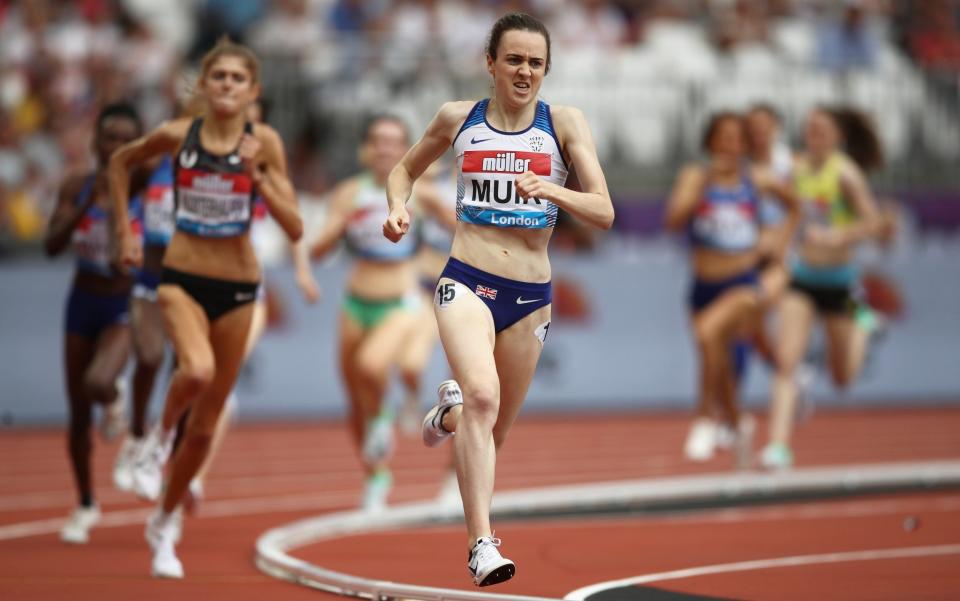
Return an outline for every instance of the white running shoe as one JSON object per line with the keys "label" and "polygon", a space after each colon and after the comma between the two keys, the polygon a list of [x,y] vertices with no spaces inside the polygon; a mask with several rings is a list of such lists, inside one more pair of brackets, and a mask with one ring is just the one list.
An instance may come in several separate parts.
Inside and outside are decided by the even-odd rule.
{"label": "white running shoe", "polygon": [[482,587],[500,583],[509,580],[515,575],[516,569],[514,562],[501,556],[498,548],[501,544],[501,539],[490,537],[478,538],[469,555],[468,568],[476,585]]}
{"label": "white running shoe", "polygon": [[793,466],[794,460],[792,451],[788,445],[781,443],[777,443],[771,442],[761,451],[760,462],[765,469],[773,471],[783,471],[788,470]]}
{"label": "white running shoe", "polygon": [[145,538],[153,553],[151,568],[151,575],[157,578],[165,578],[180,579],[184,577],[183,567],[176,555],[175,546],[179,540],[183,528],[179,511],[165,515],[159,507],[148,519],[145,530]]}
{"label": "white running shoe", "polygon": [[73,544],[85,544],[89,542],[89,530],[99,522],[101,515],[99,508],[95,505],[91,507],[85,507],[81,506],[76,508],[69,517],[67,522],[60,531],[60,537],[62,541]]}
{"label": "white running shoe", "polygon": [[437,446],[455,433],[446,430],[442,425],[443,418],[453,407],[463,404],[462,393],[456,380],[448,380],[441,383],[438,388],[439,402],[426,415],[422,423],[422,436],[424,444],[429,447]]}
{"label": "white running shoe", "polygon": [[717,441],[717,425],[711,418],[703,417],[698,417],[693,422],[687,436],[684,447],[684,454],[686,458],[692,461],[701,462],[708,461],[713,457]]}
{"label": "white running shoe", "polygon": [[134,465],[144,443],[144,438],[139,439],[128,436],[125,439],[118,453],[114,464],[112,476],[116,488],[121,491],[126,492],[133,492],[133,471]]}
{"label": "white running shoe", "polygon": [[163,471],[172,449],[175,433],[172,429],[168,434],[162,434],[160,424],[156,425],[148,435],[134,463],[132,472],[133,488],[139,497],[155,502],[159,498],[163,483]]}
{"label": "white running shoe", "polygon": [[384,410],[369,422],[362,450],[363,459],[367,465],[375,465],[388,459],[394,451],[395,442],[392,411]]}
{"label": "white running shoe", "polygon": [[117,393],[115,400],[103,407],[100,425],[100,434],[102,439],[108,442],[113,441],[126,429],[127,422],[126,410],[128,391],[126,380],[121,376],[116,379],[115,385]]}
{"label": "white running shoe", "polygon": [[363,495],[361,503],[361,509],[366,512],[377,513],[386,509],[388,497],[393,485],[393,478],[390,470],[380,470],[368,477],[365,482]]}

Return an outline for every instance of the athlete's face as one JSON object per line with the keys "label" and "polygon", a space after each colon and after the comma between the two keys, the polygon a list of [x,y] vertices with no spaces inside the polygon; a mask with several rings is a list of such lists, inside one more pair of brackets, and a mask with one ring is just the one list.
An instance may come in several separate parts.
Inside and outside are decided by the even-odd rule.
{"label": "athlete's face", "polygon": [[238,56],[224,55],[216,59],[202,78],[201,87],[206,98],[210,109],[214,114],[226,117],[232,117],[246,110],[249,105],[257,99],[261,87],[253,80],[252,75],[244,60]]}
{"label": "athlete's face", "polygon": [[748,113],[746,124],[750,147],[756,151],[765,151],[772,147],[776,139],[779,127],[776,118],[764,110],[755,110]]}
{"label": "athlete's face", "polygon": [[138,124],[133,120],[125,116],[117,115],[104,119],[94,140],[93,148],[100,164],[105,165],[116,150],[121,146],[136,139],[141,133]]}
{"label": "athlete's face", "polygon": [[380,178],[386,177],[389,173],[402,159],[408,148],[408,137],[406,129],[399,123],[393,120],[383,119],[373,124],[370,128],[366,139],[361,150],[361,157],[364,164]]}
{"label": "athlete's face", "polygon": [[818,110],[810,114],[805,125],[804,134],[805,145],[808,152],[812,154],[824,155],[836,149],[839,143],[839,133],[835,124],[831,116],[824,112]]}
{"label": "athlete's face", "polygon": [[537,97],[541,83],[546,72],[547,56],[547,45],[544,37],[541,33],[522,30],[510,30],[503,34],[499,42],[496,59],[487,56],[488,70],[493,77],[496,97],[499,102],[515,107],[521,107],[527,105]]}
{"label": "athlete's face", "polygon": [[712,137],[710,148],[712,155],[733,158],[738,158],[744,153],[744,135],[743,126],[740,120],[727,118],[723,120],[717,125]]}

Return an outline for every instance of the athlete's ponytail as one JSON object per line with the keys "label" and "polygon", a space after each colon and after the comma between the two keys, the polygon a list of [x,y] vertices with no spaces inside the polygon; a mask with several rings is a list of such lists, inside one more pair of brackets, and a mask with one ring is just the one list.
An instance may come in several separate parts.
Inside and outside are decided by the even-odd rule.
{"label": "athlete's ponytail", "polygon": [[878,134],[871,118],[862,111],[846,106],[824,107],[822,111],[831,117],[841,134],[847,154],[866,172],[883,166],[884,160],[884,153]]}

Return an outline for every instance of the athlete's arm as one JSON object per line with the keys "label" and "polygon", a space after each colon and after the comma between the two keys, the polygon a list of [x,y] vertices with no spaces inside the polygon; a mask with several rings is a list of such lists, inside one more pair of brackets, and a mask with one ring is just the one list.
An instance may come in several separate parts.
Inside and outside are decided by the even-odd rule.
{"label": "athlete's arm", "polygon": [[78,174],[66,177],[59,191],[57,204],[50,218],[44,239],[44,249],[47,257],[53,257],[61,253],[69,244],[73,231],[95,199],[96,195],[92,191],[83,205],[75,206],[75,200],[82,188],[85,176]]}
{"label": "athlete's arm", "polygon": [[882,222],[878,208],[877,202],[861,169],[851,161],[845,161],[840,174],[840,184],[845,197],[849,199],[858,216],[858,221],[843,228],[843,242],[849,245],[877,236],[882,228]]}
{"label": "athlete's arm", "polygon": [[118,148],[109,159],[108,177],[114,226],[119,249],[119,258],[122,267],[139,266],[142,262],[142,247],[136,243],[130,230],[128,211],[131,177],[131,172],[134,167],[162,154],[173,154],[182,144],[187,134],[191,121],[187,119],[179,119],[165,122],[151,132]]}
{"label": "athlete's arm", "polygon": [[306,247],[302,239],[291,243],[290,247],[291,257],[294,265],[296,282],[308,304],[314,304],[320,299],[321,291],[312,271]]}
{"label": "athlete's arm", "polygon": [[251,143],[251,156],[257,156],[258,164],[251,167],[251,173],[260,195],[264,198],[269,212],[284,231],[291,241],[299,240],[303,233],[303,224],[299,211],[294,190],[287,174],[287,162],[282,142],[276,131],[268,125],[255,124],[253,137],[246,136],[240,147],[241,158],[244,158],[245,142],[259,141],[261,147],[257,148]]}
{"label": "athlete's arm", "polygon": [[474,103],[468,102],[448,102],[443,105],[431,121],[421,139],[411,147],[388,177],[386,189],[388,206],[390,213],[383,227],[384,236],[397,243],[409,229],[410,217],[405,205],[411,194],[414,181],[450,147],[458,130],[468,115]]}
{"label": "athlete's arm", "polygon": [[312,241],[309,247],[309,255],[311,259],[319,259],[326,255],[343,236],[360,182],[357,177],[352,177],[339,184],[334,190],[330,205],[327,211],[323,225],[316,239]]}
{"label": "athlete's arm", "polygon": [[777,235],[773,245],[772,252],[773,256],[779,259],[785,257],[796,230],[799,225],[801,214],[801,201],[792,188],[776,177],[772,171],[767,168],[754,167],[752,176],[756,187],[763,194],[772,196],[778,200],[785,210],[786,216],[782,224],[777,227]]}
{"label": "athlete's arm", "polygon": [[601,229],[609,229],[613,224],[614,210],[602,169],[599,162],[591,132],[582,111],[572,107],[554,106],[551,111],[558,139],[562,145],[562,151],[577,175],[580,191],[576,191],[546,181],[529,171],[517,176],[516,183],[518,192],[522,198],[534,197],[548,200],[578,219]]}
{"label": "athlete's arm", "polygon": [[697,165],[688,165],[682,169],[678,176],[668,200],[665,213],[664,222],[666,229],[673,231],[679,231],[689,222],[701,197],[706,184],[706,175],[701,167]]}

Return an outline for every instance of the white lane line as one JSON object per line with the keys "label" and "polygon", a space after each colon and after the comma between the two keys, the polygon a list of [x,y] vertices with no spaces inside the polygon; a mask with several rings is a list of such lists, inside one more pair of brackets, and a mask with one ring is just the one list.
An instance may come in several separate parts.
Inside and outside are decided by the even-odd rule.
{"label": "white lane line", "polygon": [[[309,510],[321,511],[341,508],[355,504],[360,497],[356,491],[343,492],[249,498],[241,499],[209,500],[203,501],[198,518],[207,518]],[[66,521],[66,517],[24,522],[0,526],[0,541],[58,533]],[[154,508],[150,507],[105,512],[95,528],[117,527],[143,524]],[[406,487],[401,491],[406,495],[422,498],[435,492],[435,486],[428,487]]]}
{"label": "white lane line", "polygon": [[578,589],[567,594],[564,599],[568,601],[583,601],[592,595],[608,589],[709,575],[766,569],[849,562],[939,556],[960,554],[960,543],[939,545],[817,554],[781,557],[696,567],[655,573],[600,583]]}

